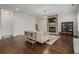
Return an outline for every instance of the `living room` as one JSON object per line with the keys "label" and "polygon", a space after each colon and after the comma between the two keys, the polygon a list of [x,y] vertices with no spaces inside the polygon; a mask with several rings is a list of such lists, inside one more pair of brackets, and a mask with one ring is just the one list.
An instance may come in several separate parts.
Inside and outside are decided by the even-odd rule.
{"label": "living room", "polygon": [[[0,7],[0,43],[1,41],[0,46],[0,53],[27,53],[25,54],[32,53],[30,54],[36,53],[34,54],[43,53],[47,53],[45,54],[49,53],[49,54],[52,53],[52,54],[57,53],[57,54],[60,53],[79,53],[79,50],[75,47],[75,50],[74,50],[73,37],[75,41],[75,37],[76,38],[78,39],[79,35],[79,25],[78,27],[79,21],[78,21],[79,16],[78,13],[79,15],[79,10],[78,6],[79,6],[78,4],[17,4],[19,5],[15,4],[1,4]],[[67,23],[66,26],[65,30],[63,31],[62,27],[62,23],[65,23],[63,22]],[[71,31],[68,33],[66,33],[70,27],[71,27]],[[69,28],[68,23],[72,23],[69,25],[71,25]],[[52,39],[50,38],[54,39],[51,41],[47,39]],[[29,35],[33,36],[35,37],[29,37]],[[61,33],[66,32],[63,34]],[[6,44],[7,46],[5,49]],[[67,34],[71,33],[70,34],[70,35]],[[78,51],[75,52],[75,51],[76,50]],[[51,20],[54,19],[56,20]],[[77,45],[79,46],[78,43]],[[50,47],[53,46],[52,48]],[[71,48],[69,47],[72,46]],[[28,36],[28,40],[27,38]],[[13,48],[12,46],[13,44]],[[64,35],[65,34],[67,35]],[[29,42],[26,42],[27,41]],[[67,45],[68,44],[70,45]],[[29,47],[26,47],[27,46]],[[32,50],[33,49],[35,50]],[[50,52],[49,51],[50,49]]]}

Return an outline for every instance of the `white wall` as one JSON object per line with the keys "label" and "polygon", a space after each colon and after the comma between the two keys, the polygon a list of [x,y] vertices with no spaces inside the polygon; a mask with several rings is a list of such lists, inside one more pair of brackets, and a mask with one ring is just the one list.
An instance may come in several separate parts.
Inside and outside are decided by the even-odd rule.
{"label": "white wall", "polygon": [[[77,22],[79,22],[77,21],[77,9],[74,9],[73,11],[70,12],[67,12],[67,13],[58,14],[58,32],[61,32],[61,22],[70,22],[73,21],[73,32],[74,32],[74,35],[77,35],[78,34],[78,30],[77,29],[78,29],[78,25]],[[39,27],[40,31],[42,31],[42,32],[47,32],[47,22],[46,19],[42,19],[42,18],[36,18],[38,21],[37,21],[40,27]],[[39,20],[40,20],[40,21]]]}
{"label": "white wall", "polygon": [[0,30],[0,37],[6,35],[12,35],[13,33],[13,12],[5,10],[1,10],[1,15],[0,13],[1,17],[1,20],[0,18],[1,22],[0,23],[1,23]]}
{"label": "white wall", "polygon": [[59,23],[60,26],[59,31],[61,31],[61,24],[60,23],[62,22],[66,22],[73,21],[73,33],[76,37],[78,34],[78,6],[75,6],[75,8],[71,10],[69,11],[71,12],[67,12],[59,15]]}
{"label": "white wall", "polygon": [[35,17],[34,16],[30,16],[22,14],[15,14],[14,17],[15,18],[14,21],[14,35],[13,33],[14,37],[16,35],[23,35],[24,33],[24,31],[31,30],[35,30]]}
{"label": "white wall", "polygon": [[1,14],[0,19],[1,17],[0,22],[0,39],[1,37],[1,36],[8,35],[15,35],[13,36],[19,35],[23,35],[24,33],[24,31],[31,30],[35,30],[35,17],[34,16],[30,16],[22,14],[16,13],[6,10],[1,10],[1,12],[0,16]]}
{"label": "white wall", "polygon": [[59,19],[58,17],[59,21],[58,24],[59,22],[59,32],[61,32],[61,22],[69,22],[73,21],[73,31],[74,35],[77,35],[77,13],[66,13],[68,14],[63,14],[59,15]]}
{"label": "white wall", "polygon": [[42,32],[46,33],[47,31],[47,19],[45,18],[36,17],[36,24],[38,24],[38,29],[41,33]]}
{"label": "white wall", "polygon": [[40,23],[42,19],[38,17],[35,17],[35,24],[39,25],[38,26],[38,31],[41,31],[42,27],[41,29],[41,24]]}

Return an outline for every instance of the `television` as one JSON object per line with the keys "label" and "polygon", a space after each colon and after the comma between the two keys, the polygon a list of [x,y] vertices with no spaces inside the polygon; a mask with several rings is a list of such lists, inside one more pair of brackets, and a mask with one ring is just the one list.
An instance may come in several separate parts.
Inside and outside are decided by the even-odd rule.
{"label": "television", "polygon": [[56,18],[54,17],[52,18],[48,18],[48,21],[49,23],[56,22]]}

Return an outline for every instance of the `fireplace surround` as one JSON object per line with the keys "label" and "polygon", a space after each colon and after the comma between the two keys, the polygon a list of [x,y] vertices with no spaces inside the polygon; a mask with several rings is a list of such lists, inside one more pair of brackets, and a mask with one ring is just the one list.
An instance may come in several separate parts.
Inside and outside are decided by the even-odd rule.
{"label": "fireplace surround", "polygon": [[56,27],[49,27],[49,32],[56,32]]}
{"label": "fireplace surround", "polygon": [[54,16],[49,16],[47,20],[47,27],[48,29],[47,28],[48,33],[53,34],[59,33],[58,32],[58,15],[52,15]]}

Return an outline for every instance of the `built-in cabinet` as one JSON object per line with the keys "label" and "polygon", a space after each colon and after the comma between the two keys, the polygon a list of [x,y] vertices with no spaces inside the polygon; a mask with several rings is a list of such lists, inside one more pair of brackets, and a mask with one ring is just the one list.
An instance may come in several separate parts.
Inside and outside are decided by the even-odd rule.
{"label": "built-in cabinet", "polygon": [[58,32],[58,15],[54,15],[52,16],[48,16],[47,21],[47,32],[51,34],[57,34]]}
{"label": "built-in cabinet", "polygon": [[66,35],[70,34],[68,35],[73,35],[73,22],[62,22],[61,25],[61,30],[62,34],[68,34]]}

